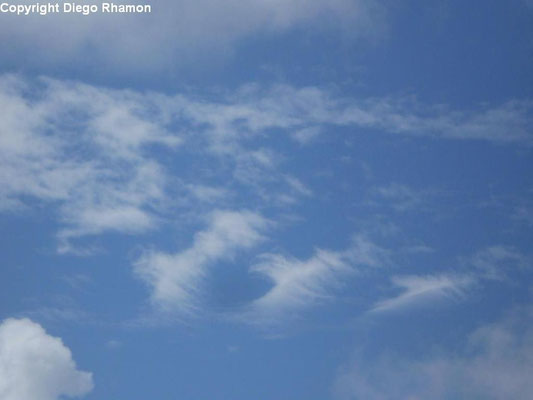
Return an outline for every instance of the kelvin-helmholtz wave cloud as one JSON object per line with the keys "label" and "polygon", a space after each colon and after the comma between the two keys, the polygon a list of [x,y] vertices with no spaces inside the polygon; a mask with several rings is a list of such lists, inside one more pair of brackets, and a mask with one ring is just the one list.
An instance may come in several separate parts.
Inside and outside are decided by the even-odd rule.
{"label": "kelvin-helmholtz wave cloud", "polygon": [[155,1],[149,14],[101,14],[0,15],[0,153],[0,400],[129,399],[443,399],[528,399],[531,391],[533,321],[531,317],[533,198],[533,96],[530,86],[532,18],[529,2],[394,2],[357,0],[199,0]]}
{"label": "kelvin-helmholtz wave cloud", "polygon": [[[264,138],[268,131],[277,130],[278,139],[296,148],[311,148],[329,135],[330,126],[349,128],[348,132],[334,134],[346,140],[373,135],[397,136],[441,140],[479,141],[502,145],[518,144],[529,148],[531,141],[531,111],[529,102],[511,101],[504,104],[461,112],[438,109],[403,100],[339,98],[323,89],[285,86],[245,89],[206,101],[179,94],[146,93],[97,87],[81,83],[45,78],[30,80],[14,75],[6,75],[1,78],[0,102],[7,113],[2,122],[0,148],[2,154],[0,204],[5,212],[24,212],[35,200],[52,208],[57,220],[57,253],[81,255],[95,253],[90,238],[107,233],[146,235],[186,218],[198,227],[188,248],[171,251],[148,250],[134,263],[136,275],[147,284],[153,309],[185,317],[200,314],[201,290],[211,268],[221,261],[230,260],[264,242],[279,226],[284,214],[297,212],[299,205],[317,197],[316,191],[286,170],[284,158],[292,156]],[[355,242],[331,249],[317,249],[304,260],[270,252],[263,254],[250,267],[253,276],[263,276],[274,285],[241,310],[233,310],[251,320],[270,323],[329,299],[345,276],[387,264],[384,250],[370,240],[370,235],[354,227],[352,234],[361,231]],[[475,279],[467,271],[450,275],[394,276],[393,284],[406,290],[396,298],[378,300],[371,308],[375,311],[387,311],[426,299],[462,296]],[[409,203],[418,206],[429,194],[416,193],[402,185],[394,184],[388,187],[372,188],[374,206],[385,200],[392,203],[396,212],[407,212],[414,207],[403,205],[408,192]],[[176,169],[170,159],[198,160],[201,170]],[[480,253],[468,265],[483,267]],[[502,260],[521,256],[511,250]],[[493,271],[480,277],[488,280]]]}

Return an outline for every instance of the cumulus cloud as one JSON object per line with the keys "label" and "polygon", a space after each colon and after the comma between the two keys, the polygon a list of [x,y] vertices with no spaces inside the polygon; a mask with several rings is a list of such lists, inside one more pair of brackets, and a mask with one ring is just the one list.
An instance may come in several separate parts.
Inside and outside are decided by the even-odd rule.
{"label": "cumulus cloud", "polygon": [[[88,16],[68,14],[50,14],[46,18],[31,15],[24,18],[24,24],[20,25],[20,17],[6,14],[1,15],[0,32],[1,37],[9,37],[11,41],[0,44],[0,54],[6,62],[15,62],[24,56],[24,61],[32,66],[44,67],[62,65],[65,60],[77,59],[78,64],[87,67],[102,67],[117,74],[126,71],[145,71],[162,70],[192,61],[197,61],[207,54],[231,52],[237,42],[251,34],[279,34],[296,27],[323,26],[333,28],[343,25],[348,32],[355,34],[374,31],[377,4],[366,0],[250,0],[246,1],[230,0],[223,1],[211,0],[162,0],[152,4],[152,14],[107,15],[98,13]],[[83,4],[99,4],[94,1],[87,1]]]}
{"label": "cumulus cloud", "polygon": [[63,343],[61,339],[48,335],[40,325],[28,319],[7,319],[0,324],[0,399],[5,400],[59,400],[68,397],[77,397],[86,395],[92,390],[93,386],[92,374],[78,370],[72,358],[71,352]]}
{"label": "cumulus cloud", "polygon": [[392,280],[393,285],[402,289],[402,292],[396,296],[380,301],[374,305],[371,311],[378,312],[391,311],[423,304],[433,301],[444,299],[461,298],[464,294],[464,290],[473,282],[471,278],[466,276],[436,275],[438,276],[411,276],[393,277]]}
{"label": "cumulus cloud", "polygon": [[526,400],[530,398],[533,391],[533,383],[530,378],[533,373],[533,315],[531,310],[523,310],[514,311],[510,317],[496,323],[484,326],[472,333],[462,351],[458,352],[450,352],[423,360],[395,357],[385,354],[376,362],[354,362],[340,373],[334,389],[340,399],[386,400],[391,399],[433,399],[440,400],[464,398],[475,399],[507,399]]}
{"label": "cumulus cloud", "polygon": [[192,245],[187,249],[174,254],[156,251],[149,251],[136,262],[135,272],[147,284],[151,291],[151,303],[159,311],[178,314],[182,316],[192,316],[198,312],[201,299],[202,284],[206,278],[209,268],[219,261],[231,259],[237,251],[251,248],[261,242],[264,238],[262,234],[269,225],[269,221],[258,214],[248,211],[216,211],[210,216],[207,228],[195,234]]}

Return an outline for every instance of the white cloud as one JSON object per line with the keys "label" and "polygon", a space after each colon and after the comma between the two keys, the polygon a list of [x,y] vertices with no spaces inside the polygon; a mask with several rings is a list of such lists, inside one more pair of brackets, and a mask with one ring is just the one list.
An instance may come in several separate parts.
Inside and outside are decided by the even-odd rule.
{"label": "white cloud", "polygon": [[291,137],[302,145],[306,145],[309,144],[321,134],[321,132],[320,128],[316,127],[307,127],[309,128],[304,128],[296,131],[291,134]]}
{"label": "white cloud", "polygon": [[42,327],[28,319],[7,319],[0,324],[0,399],[5,400],[59,400],[68,397],[78,397],[88,394],[93,388],[92,373],[78,371],[69,349],[62,343],[61,339],[48,335]]}
{"label": "white cloud", "polygon": [[310,196],[312,195],[312,191],[307,187],[298,179],[293,176],[288,175],[285,177],[286,181],[293,191],[301,195],[306,196]]}
{"label": "white cloud", "polygon": [[459,275],[455,274],[395,276],[391,279],[394,287],[401,289],[400,293],[390,298],[379,301],[372,307],[371,312],[386,312],[400,310],[406,308],[424,305],[437,301],[461,299],[467,295],[467,289],[488,279],[493,280],[505,280],[513,270],[527,268],[530,259],[512,247],[500,246],[492,246],[477,252],[471,257],[462,259],[462,263],[469,268],[468,274]]}
{"label": "white cloud", "polygon": [[106,342],[106,347],[111,350],[115,350],[120,348],[124,345],[123,344],[122,342],[117,340],[112,339]]}
{"label": "white cloud", "polygon": [[515,248],[507,246],[497,245],[480,250],[465,262],[475,267],[484,279],[493,279],[500,280],[504,279],[512,272],[527,267],[531,262],[527,257]]}
{"label": "white cloud", "polygon": [[311,306],[315,303],[329,299],[328,289],[338,283],[341,275],[348,273],[352,269],[344,261],[339,253],[317,250],[310,259],[303,261],[274,254],[264,255],[262,263],[254,266],[251,271],[266,275],[275,285],[263,296],[252,303],[252,310],[261,314],[261,319],[266,318],[276,319],[280,313]]}
{"label": "white cloud", "polygon": [[232,151],[228,145],[231,141],[250,134],[260,132],[270,128],[276,128],[288,131],[296,141],[303,142],[298,132],[311,129],[315,136],[319,134],[318,128],[328,125],[357,127],[416,137],[428,137],[461,140],[485,140],[497,143],[522,143],[530,145],[533,137],[531,129],[533,105],[530,101],[511,100],[499,105],[468,110],[454,110],[444,106],[429,106],[421,103],[412,98],[396,98],[388,97],[364,99],[338,97],[327,91],[316,87],[297,88],[287,85],[278,85],[268,88],[250,85],[218,102],[190,102],[180,98],[179,104],[190,118],[198,124],[210,124],[212,145],[220,150]]}
{"label": "white cloud", "polygon": [[231,259],[238,250],[245,250],[257,245],[264,239],[262,233],[269,225],[269,221],[258,214],[247,211],[216,211],[211,215],[207,228],[195,234],[191,247],[178,253],[172,254],[155,251],[148,252],[137,261],[135,268],[136,274],[147,283],[151,291],[151,303],[160,311],[178,314],[184,316],[192,316],[198,312],[201,299],[202,284],[206,278],[209,268],[218,261]]}
{"label": "white cloud", "polygon": [[181,138],[167,130],[165,117],[158,111],[152,111],[141,95],[126,91],[110,91],[81,84],[48,80],[28,82],[15,76],[3,76],[0,80],[0,104],[7,113],[0,126],[0,153],[2,160],[0,167],[0,206],[13,209],[24,205],[24,199],[36,198],[58,206],[64,227],[59,234],[61,251],[72,250],[70,239],[111,230],[128,233],[139,233],[154,227],[158,223],[155,211],[165,200],[166,175],[160,165],[145,155],[146,146],[159,145],[174,148],[181,143]]}
{"label": "white cloud", "polygon": [[[26,65],[43,68],[58,66],[64,67],[65,61],[76,59],[78,64],[90,68],[97,67],[118,74],[143,71],[164,70],[192,62],[198,63],[207,57],[232,53],[239,40],[249,35],[282,33],[296,27],[312,27],[323,26],[336,29],[340,26],[352,34],[376,31],[376,3],[365,0],[227,0],[223,2],[214,0],[162,0],[152,4],[152,14],[116,15],[94,14],[90,16],[71,15],[26,16],[22,28],[19,17],[3,14],[0,26],[0,37],[10,37],[9,46],[7,42],[0,44],[0,56],[7,62],[20,61],[22,56]],[[83,4],[97,3],[91,0]]]}
{"label": "white cloud", "polygon": [[352,400],[433,399],[437,400],[456,399],[485,399],[489,400],[504,399],[528,400],[533,392],[533,333],[532,314],[530,310],[522,310],[515,313],[509,318],[494,324],[484,326],[474,332],[469,338],[468,343],[461,352],[454,351],[422,360],[394,357],[385,354],[378,361],[353,363],[340,374],[335,386],[335,390],[339,398]]}
{"label": "white cloud", "polygon": [[251,268],[251,272],[258,273],[267,277],[273,284],[272,288],[261,297],[253,301],[244,313],[244,317],[256,323],[267,324],[278,322],[284,318],[293,316],[306,309],[334,298],[335,289],[339,287],[345,277],[357,271],[361,267],[374,267],[382,265],[386,256],[385,251],[362,236],[357,236],[349,249],[339,252],[317,249],[312,257],[303,261],[298,259],[277,254],[266,254],[262,256],[262,261]]}
{"label": "white cloud", "polygon": [[[76,238],[111,231],[130,234],[139,234],[158,227],[163,218],[168,219],[170,205],[182,204],[193,195],[206,207],[211,201],[231,198],[230,184],[223,189],[211,186],[214,178],[247,187],[260,202],[288,206],[313,192],[297,178],[278,171],[285,156],[264,145],[258,145],[259,139],[275,128],[287,134],[331,125],[370,128],[392,133],[458,139],[479,139],[527,144],[531,143],[531,103],[512,101],[499,107],[463,112],[423,106],[411,100],[374,99],[364,100],[337,98],[327,91],[315,87],[299,88],[283,85],[267,88],[251,85],[214,99],[193,99],[181,94],[144,93],[95,87],[79,83],[48,79],[28,80],[12,75],[0,76],[0,105],[6,112],[0,124],[0,210],[7,211],[23,207],[35,198],[56,208],[60,219],[59,252],[79,251]],[[189,179],[177,175],[176,167],[165,154],[170,151],[178,151],[201,158],[203,163]],[[407,207],[416,202],[416,194],[401,185],[380,189],[380,196],[401,196],[400,204]],[[199,201],[190,201],[186,206],[197,207]]]}
{"label": "white cloud", "polygon": [[513,100],[492,108],[487,107],[480,109],[468,111],[451,110],[445,107],[437,107],[425,106],[411,99],[402,99],[382,98],[349,105],[339,113],[339,124],[360,126],[383,130],[393,133],[414,136],[424,136],[448,139],[473,140],[486,140],[498,143],[509,143],[518,142],[531,144],[532,134],[530,127],[532,106],[532,102]]}
{"label": "white cloud", "polygon": [[216,187],[199,184],[187,184],[186,186],[187,188],[195,199],[203,202],[212,203],[225,199],[229,194],[228,190],[220,187]]}
{"label": "white cloud", "polygon": [[386,185],[377,187],[372,190],[371,193],[375,199],[375,201],[379,201],[399,211],[406,211],[420,206],[423,201],[426,194],[425,192],[417,191],[405,185],[397,183],[393,183]]}
{"label": "white cloud", "polygon": [[436,276],[415,276],[393,277],[392,280],[393,284],[403,290],[400,294],[391,298],[383,300],[375,304],[371,311],[378,312],[390,311],[423,304],[433,301],[441,299],[462,297],[466,288],[472,283],[472,279],[465,276],[456,276],[438,275]]}

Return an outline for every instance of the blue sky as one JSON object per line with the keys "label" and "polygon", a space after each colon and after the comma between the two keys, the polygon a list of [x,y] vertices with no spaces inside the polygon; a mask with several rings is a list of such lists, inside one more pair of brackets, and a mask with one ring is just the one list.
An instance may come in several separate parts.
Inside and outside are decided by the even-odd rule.
{"label": "blue sky", "polygon": [[0,280],[0,400],[283,399],[528,399],[533,391],[533,279],[533,91],[533,4],[529,1],[446,1],[289,0],[266,1],[160,0],[149,15],[0,15],[0,227],[2,234]]}

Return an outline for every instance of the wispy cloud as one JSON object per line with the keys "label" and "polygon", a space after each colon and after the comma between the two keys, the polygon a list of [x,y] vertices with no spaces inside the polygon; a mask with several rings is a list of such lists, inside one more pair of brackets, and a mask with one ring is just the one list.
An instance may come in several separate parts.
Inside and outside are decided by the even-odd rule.
{"label": "wispy cloud", "polygon": [[528,400],[533,392],[533,384],[530,378],[533,373],[533,327],[531,310],[518,310],[505,320],[483,326],[472,333],[461,351],[441,352],[440,356],[427,357],[423,360],[405,357],[401,358],[386,354],[381,355],[378,361],[370,362],[355,362],[341,372],[335,386],[335,391],[339,399],[364,399],[373,400],[396,399],[435,399],[439,400],[463,398],[504,399]]}
{"label": "wispy cloud", "polygon": [[396,296],[380,301],[373,306],[371,312],[380,312],[391,311],[426,304],[431,301],[459,298],[463,297],[465,289],[472,283],[472,279],[466,276],[436,275],[438,276],[405,276],[392,278],[392,283],[403,291]]}
{"label": "wispy cloud", "polygon": [[309,307],[330,298],[329,291],[339,283],[341,276],[353,271],[343,258],[341,254],[322,250],[317,250],[315,254],[307,260],[303,261],[274,254],[264,255],[261,263],[253,267],[251,271],[267,276],[275,285],[263,296],[252,303],[251,308],[253,313],[259,314],[259,319],[268,322],[276,321],[280,314]]}
{"label": "wispy cloud", "polygon": [[313,142],[321,133],[320,127],[307,127],[309,128],[304,128],[296,131],[291,134],[291,137],[296,141],[302,145],[307,145]]}
{"label": "wispy cloud", "polygon": [[421,205],[423,205],[428,195],[427,191],[416,190],[406,185],[397,183],[392,183],[390,184],[376,187],[370,192],[372,199],[370,204],[382,204],[398,211],[407,211],[416,208],[418,209]]}
{"label": "wispy cloud", "polygon": [[[16,53],[5,44],[0,44],[0,55],[5,61],[18,62],[23,57],[25,63],[42,68],[60,66],[65,68],[65,60],[77,59],[77,68],[100,66],[113,75],[143,71],[166,70],[170,67],[210,60],[218,55],[232,54],[240,40],[248,36],[261,34],[267,36],[283,33],[295,27],[303,28],[320,26],[333,30],[344,29],[353,36],[379,31],[377,4],[366,0],[315,0],[303,2],[296,0],[273,1],[255,0],[246,1],[228,0],[223,3],[211,0],[162,0],[152,6],[152,14],[130,14],[125,18],[94,14],[90,16],[53,14],[43,18],[39,16],[26,16],[23,30],[17,16],[3,14],[0,35],[12,38],[12,43],[17,49]],[[84,4],[99,3],[89,1]]]}
{"label": "wispy cloud", "polygon": [[506,280],[511,273],[530,267],[530,259],[513,247],[498,245],[482,249],[470,257],[463,257],[459,260],[466,271],[462,274],[449,274],[396,276],[391,279],[393,286],[402,291],[396,295],[378,302],[371,308],[370,312],[387,312],[425,305],[438,301],[464,299],[472,287],[484,284],[488,280]]}
{"label": "wispy cloud", "polygon": [[312,257],[306,260],[302,260],[277,254],[266,254],[262,256],[262,261],[250,269],[251,272],[263,275],[269,279],[273,284],[272,288],[262,296],[251,303],[247,308],[244,315],[247,319],[255,323],[269,325],[296,316],[301,312],[318,304],[332,300],[336,290],[341,286],[345,278],[365,267],[375,267],[384,265],[387,252],[360,235],[355,237],[351,246],[347,249],[340,252],[317,249]]}
{"label": "wispy cloud", "polygon": [[186,187],[190,192],[195,199],[202,202],[213,203],[219,202],[229,196],[229,193],[227,189],[221,187],[217,187],[200,184],[187,184]]}
{"label": "wispy cloud", "polygon": [[70,239],[84,235],[100,233],[109,230],[130,233],[138,233],[154,227],[157,221],[155,210],[163,203],[166,176],[159,164],[145,155],[145,147],[158,145],[174,148],[180,144],[181,138],[167,130],[161,114],[149,111],[141,96],[130,92],[114,92],[79,84],[46,80],[30,83],[13,76],[3,76],[0,82],[0,104],[6,112],[0,127],[0,152],[2,159],[0,174],[2,204],[12,207],[24,205],[24,199],[36,198],[58,206],[64,227],[59,233],[60,243],[59,252],[72,250]]}
{"label": "wispy cloud", "polygon": [[192,245],[187,249],[174,254],[157,251],[149,251],[136,262],[135,269],[136,274],[147,284],[151,292],[150,301],[157,311],[183,317],[196,316],[200,311],[200,305],[202,298],[202,286],[208,274],[208,269],[221,260],[228,260],[235,256],[236,252],[252,248],[263,240],[263,233],[269,226],[269,221],[258,214],[248,211],[216,211],[210,216],[207,228],[195,234]]}
{"label": "wispy cloud", "polygon": [[482,249],[469,258],[463,259],[463,263],[471,265],[476,268],[480,278],[501,280],[506,278],[512,272],[531,266],[531,259],[513,247],[500,245],[496,245]]}
{"label": "wispy cloud", "polygon": [[[328,125],[357,127],[416,137],[426,137],[461,140],[485,140],[497,143],[522,143],[531,144],[533,135],[530,128],[533,116],[533,104],[526,100],[511,100],[499,105],[478,107],[467,110],[454,110],[442,105],[437,106],[425,105],[413,98],[405,97],[388,97],[364,99],[338,97],[327,91],[317,87],[298,88],[287,85],[278,85],[268,88],[253,86],[244,88],[219,102],[205,103],[193,102],[181,103],[193,120],[209,124],[212,129],[213,146],[217,146],[220,151],[227,149],[229,141],[242,135],[274,128],[289,130],[295,140],[302,142],[301,137],[296,132],[312,130],[314,136],[319,135],[320,127]],[[240,131],[231,128],[236,124],[241,127]]]}
{"label": "wispy cloud", "polygon": [[[58,235],[60,252],[84,251],[75,244],[77,238],[112,231],[130,234],[140,234],[156,228],[170,215],[169,206],[179,203],[182,207],[188,198],[191,208],[208,207],[212,202],[231,198],[231,184],[243,186],[262,204],[292,205],[304,198],[311,198],[314,190],[296,177],[282,172],[283,154],[259,140],[273,129],[285,132],[287,141],[301,129],[316,129],[316,133],[326,126],[344,126],[369,128],[394,134],[452,139],[476,139],[502,143],[531,144],[531,102],[510,101],[500,106],[459,112],[440,107],[424,106],[411,99],[376,98],[364,100],[337,97],[328,91],[315,87],[297,88],[286,85],[267,87],[251,85],[236,91],[205,99],[194,98],[181,94],[144,93],[95,87],[79,83],[48,79],[28,80],[12,75],[3,75],[0,80],[0,105],[6,114],[0,123],[0,210],[8,211],[28,205],[31,199],[38,199],[56,207],[61,225]],[[378,189],[379,196],[398,199],[398,207],[410,207],[417,203],[419,194],[405,186],[394,185]],[[203,167],[188,175],[157,154],[178,151],[187,156],[201,157]],[[213,187],[212,181],[230,182],[224,189]]]}

